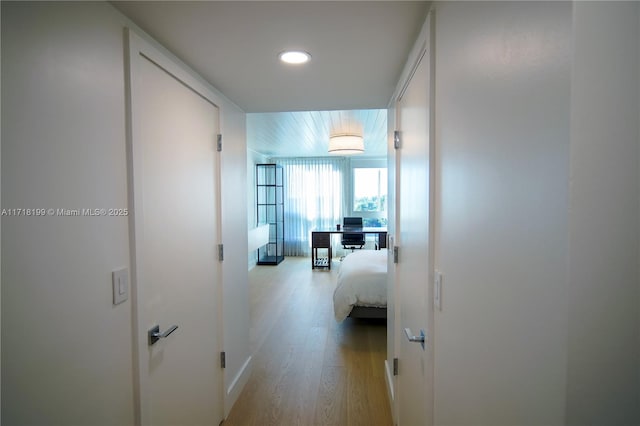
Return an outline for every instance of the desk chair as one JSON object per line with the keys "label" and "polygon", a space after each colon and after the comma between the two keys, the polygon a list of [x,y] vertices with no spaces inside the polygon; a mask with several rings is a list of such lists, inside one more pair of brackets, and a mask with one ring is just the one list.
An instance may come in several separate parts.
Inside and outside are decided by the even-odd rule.
{"label": "desk chair", "polygon": [[343,231],[341,243],[342,243],[344,249],[351,249],[352,252],[357,248],[361,250],[365,243],[364,233],[360,232],[347,232],[353,230],[362,230],[363,222],[361,217],[344,217],[343,222]]}

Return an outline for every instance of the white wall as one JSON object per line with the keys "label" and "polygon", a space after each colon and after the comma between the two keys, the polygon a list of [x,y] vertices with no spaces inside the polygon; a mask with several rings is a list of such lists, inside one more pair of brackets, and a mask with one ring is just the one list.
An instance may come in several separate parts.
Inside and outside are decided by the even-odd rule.
{"label": "white wall", "polygon": [[436,269],[443,272],[442,312],[435,312],[435,425],[489,424],[493,425],[562,424],[564,418],[567,346],[567,296],[566,281],[570,87],[571,7],[570,3],[524,2],[441,2],[436,6],[436,161],[437,165],[436,214]]}
{"label": "white wall", "polygon": [[639,3],[575,2],[574,7],[574,42],[571,90],[572,95],[569,230],[569,305],[567,423],[576,425],[597,424],[636,424],[640,422],[638,369],[640,356],[638,314],[639,277],[638,272],[639,234],[638,157],[639,153],[638,102],[638,17]]}
{"label": "white wall", "polygon": [[247,201],[242,191],[247,185],[246,114],[227,101],[222,107],[222,122],[221,131],[223,135],[222,166],[222,234],[225,256],[222,266],[223,280],[223,322],[224,332],[223,347],[226,353],[225,386],[225,418],[249,377],[251,370],[251,357],[249,345],[250,336],[249,299],[248,276],[245,253],[247,253],[247,228],[246,223]]}
{"label": "white wall", "polygon": [[[247,190],[247,229],[251,229],[256,227],[256,204],[257,200],[256,187],[256,164],[269,162],[268,157],[252,150],[248,150],[246,163],[247,171],[247,180],[246,184]],[[248,253],[248,269],[253,268],[257,262],[257,251],[254,250]]]}
{"label": "white wall", "polygon": [[436,268],[444,272],[443,311],[436,313],[435,358],[435,424],[637,424],[640,420],[640,276],[640,182],[639,77],[640,3],[632,2],[529,3],[525,2],[438,2],[436,14],[436,119],[439,192],[437,216]]}
{"label": "white wall", "polygon": [[[112,306],[111,271],[129,264],[128,217],[3,217],[2,241],[2,342],[2,404],[3,424],[131,424],[133,420],[131,301]],[[125,142],[123,20],[108,4],[43,4],[2,2],[2,123],[2,208],[127,208],[127,183]]]}
{"label": "white wall", "polygon": [[[52,217],[6,217],[2,217],[2,424],[132,424],[134,420],[131,300],[114,307],[111,302],[111,271],[129,263],[128,218]],[[107,3],[10,3],[2,4],[2,208],[66,208],[127,207],[127,177],[126,172],[123,28],[131,23]],[[226,140],[222,158],[222,219],[225,260],[223,264],[224,345],[228,362],[224,377],[228,397],[224,404],[227,413],[249,372],[248,281],[246,263],[246,201],[241,191],[246,187],[245,114],[220,94],[221,128]]]}

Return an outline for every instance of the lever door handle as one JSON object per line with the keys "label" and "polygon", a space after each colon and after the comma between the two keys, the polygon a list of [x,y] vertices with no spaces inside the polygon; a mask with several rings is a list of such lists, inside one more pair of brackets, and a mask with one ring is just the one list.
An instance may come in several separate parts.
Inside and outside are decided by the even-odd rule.
{"label": "lever door handle", "polygon": [[172,333],[179,327],[175,324],[165,331],[166,332],[161,333],[158,324],[148,331],[148,345],[152,345],[158,341],[159,339],[168,337]]}
{"label": "lever door handle", "polygon": [[420,334],[419,336],[413,335],[413,334],[410,329],[411,328],[405,328],[404,331],[407,338],[410,342],[414,342],[419,343],[421,344],[423,351],[425,348],[426,336],[424,330],[422,329],[420,330]]}

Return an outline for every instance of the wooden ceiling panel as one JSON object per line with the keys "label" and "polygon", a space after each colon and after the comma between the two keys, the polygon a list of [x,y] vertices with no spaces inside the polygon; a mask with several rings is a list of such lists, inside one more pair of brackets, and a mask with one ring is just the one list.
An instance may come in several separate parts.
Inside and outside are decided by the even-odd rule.
{"label": "wooden ceiling panel", "polygon": [[328,156],[328,143],[330,135],[340,133],[353,133],[362,134],[365,146],[364,156],[370,156],[381,157],[386,156],[387,144],[387,109],[368,109],[364,110],[315,111],[263,113],[255,113],[247,114],[247,144],[249,149],[270,157],[295,157]]}

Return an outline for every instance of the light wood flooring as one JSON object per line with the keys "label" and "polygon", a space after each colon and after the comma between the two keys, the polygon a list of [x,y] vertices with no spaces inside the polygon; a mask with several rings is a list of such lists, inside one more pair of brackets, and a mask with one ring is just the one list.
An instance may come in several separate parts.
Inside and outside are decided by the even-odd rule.
{"label": "light wood flooring", "polygon": [[334,320],[332,298],[339,262],[334,261],[332,271],[320,270],[312,271],[310,258],[287,257],[279,266],[257,266],[250,271],[251,346],[253,355],[253,373],[223,426],[269,425],[332,426],[391,426],[392,422],[384,377],[384,361],[386,357],[386,320],[357,320],[348,318],[340,324]]}

